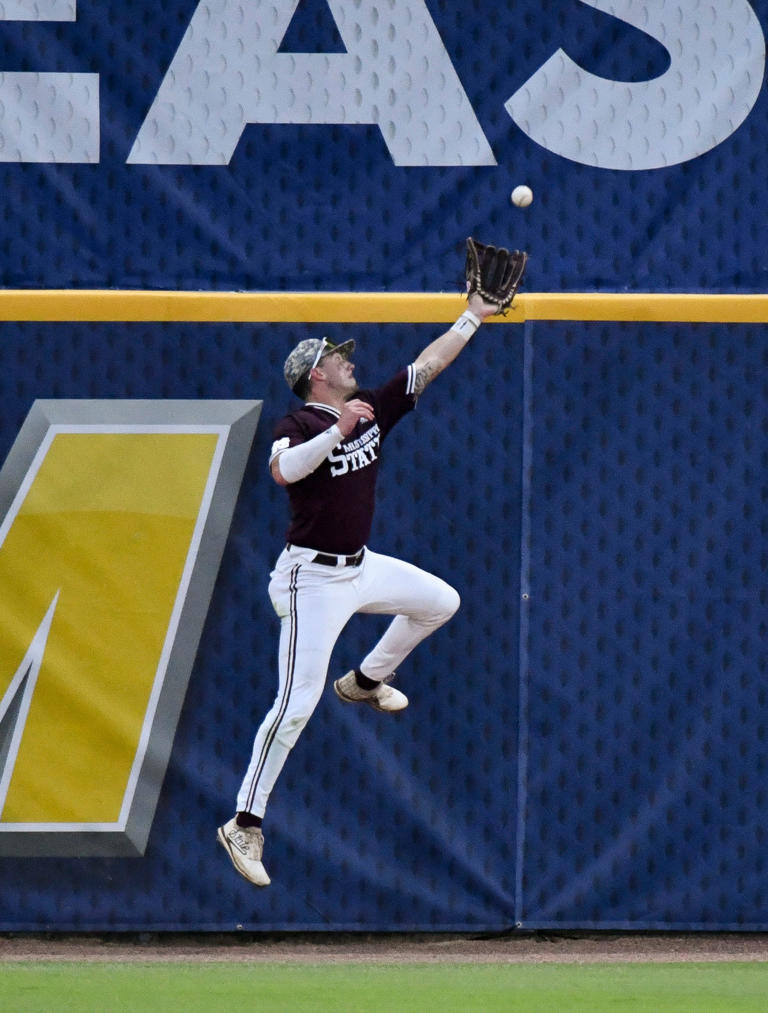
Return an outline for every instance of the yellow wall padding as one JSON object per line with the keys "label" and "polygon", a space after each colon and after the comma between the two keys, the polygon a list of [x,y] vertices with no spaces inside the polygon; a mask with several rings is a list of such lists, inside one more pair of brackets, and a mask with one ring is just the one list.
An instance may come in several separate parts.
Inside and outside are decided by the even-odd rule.
{"label": "yellow wall padding", "polygon": [[[1,290],[0,295],[0,321],[183,322],[263,322],[346,323],[453,322],[466,303],[458,293],[242,292],[198,292],[119,290]],[[520,323],[530,320],[628,321],[751,323],[768,322],[768,294],[552,293],[520,293],[507,316],[493,318],[493,322]]]}

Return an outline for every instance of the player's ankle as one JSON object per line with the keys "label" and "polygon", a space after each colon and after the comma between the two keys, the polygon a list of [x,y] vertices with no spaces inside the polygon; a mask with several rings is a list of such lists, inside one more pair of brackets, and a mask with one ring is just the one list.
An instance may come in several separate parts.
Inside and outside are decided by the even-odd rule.
{"label": "player's ankle", "polygon": [[380,685],[379,681],[373,680],[365,676],[360,669],[355,669],[355,680],[359,688],[366,690],[371,690],[375,689]]}
{"label": "player's ankle", "polygon": [[254,827],[261,828],[262,824],[262,817],[257,816],[247,811],[239,811],[236,816],[236,822],[239,827],[244,828]]}

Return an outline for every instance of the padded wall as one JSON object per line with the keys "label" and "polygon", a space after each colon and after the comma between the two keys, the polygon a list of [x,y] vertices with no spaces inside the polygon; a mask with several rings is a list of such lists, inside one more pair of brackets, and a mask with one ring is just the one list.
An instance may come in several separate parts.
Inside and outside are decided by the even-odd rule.
{"label": "padded wall", "polygon": [[[693,293],[761,294],[766,288],[764,151],[768,112],[763,84],[768,1],[511,0],[501,5],[434,0],[360,4],[357,0],[169,0],[165,3],[7,0],[0,11],[0,301],[19,288],[27,311],[40,289],[274,293],[282,324],[214,322],[179,323],[170,301],[148,323],[100,322],[0,323],[0,456],[6,457],[37,399],[260,399],[263,409],[190,678],[145,853],[136,857],[0,856],[0,929],[215,929],[498,930],[510,927],[765,928],[765,602],[766,324],[669,324],[653,296]],[[342,708],[327,691],[277,786],[266,827],[273,888],[258,894],[235,876],[215,842],[215,827],[229,816],[255,726],[273,698],[276,624],[265,593],[270,566],[284,539],[285,502],[265,472],[272,423],[292,402],[279,374],[287,351],[303,336],[355,335],[360,376],[381,381],[413,357],[446,324],[290,324],[280,311],[279,293],[457,293],[462,287],[464,240],[469,235],[529,250],[528,293],[648,293],[649,323],[552,323],[538,304],[538,322],[485,329],[387,442],[373,545],[433,569],[458,587],[464,604],[453,622],[420,647],[401,675],[413,704],[396,723]],[[338,644],[333,665],[343,671],[360,658],[381,626],[356,616]],[[0,756],[4,772],[19,704],[0,699]],[[521,181],[535,189],[529,210],[512,208],[508,193]],[[7,643],[15,597],[8,593],[3,620]]]}
{"label": "padded wall", "polygon": [[[339,704],[329,686],[274,791],[266,826],[274,887],[258,892],[235,873],[215,839],[216,826],[230,817],[256,727],[275,695],[278,624],[266,594],[269,570],[284,541],[286,503],[266,471],[273,422],[294,401],[281,376],[282,358],[298,337],[322,333],[316,326],[5,325],[2,344],[7,451],[34,392],[51,397],[263,397],[265,403],[197,658],[144,858],[0,858],[2,928],[149,929],[289,929],[488,928],[509,923],[514,909],[514,835],[518,625],[521,329],[472,348],[461,371],[445,374],[386,442],[373,547],[405,557],[453,582],[464,599],[459,618],[418,648],[400,675],[413,704],[399,720]],[[356,327],[358,375],[381,381],[407,361],[435,334],[432,326],[394,325],[378,328]],[[355,616],[336,647],[331,671],[346,671],[366,653],[386,620]],[[502,403],[491,401],[500,381],[507,392]]]}
{"label": "padded wall", "polygon": [[[277,785],[266,825],[272,888],[257,892],[234,874],[214,840],[215,826],[229,815],[256,725],[274,693],[276,626],[265,592],[270,564],[282,545],[285,506],[266,474],[271,422],[291,402],[279,376],[281,354],[300,335],[320,333],[315,326],[6,325],[3,329],[4,450],[10,445],[34,389],[55,398],[124,393],[132,397],[263,396],[265,403],[144,857],[131,858],[1,858],[3,929],[354,929],[499,930],[510,927],[761,928],[766,925],[765,814],[765,463],[767,452],[766,327],[755,325],[539,324],[484,331],[393,434],[386,447],[373,547],[409,558],[455,583],[463,606],[452,622],[417,650],[400,674],[412,704],[399,721],[341,706],[328,689]],[[358,338],[360,375],[381,379],[430,339],[430,325],[334,328]],[[339,640],[332,668],[340,671],[357,661],[381,626],[373,617],[355,617]],[[184,348],[184,367],[170,380],[164,365]]]}
{"label": "padded wall", "polygon": [[525,722],[527,797],[525,812],[522,921],[550,925],[735,928],[766,923],[764,855],[766,740],[765,641],[766,566],[765,464],[768,459],[765,327],[714,325],[549,325],[534,332],[533,367],[530,581],[531,588]]}
{"label": "padded wall", "polygon": [[[537,0],[460,4],[452,0],[402,0],[384,7],[345,0],[205,0],[108,2],[15,0],[0,11],[0,197],[4,227],[0,247],[0,283],[7,287],[456,291],[460,285],[459,255],[467,234],[531,251],[529,288],[545,291],[761,291],[767,283],[762,226],[768,212],[763,172],[768,106],[763,88],[766,0],[722,4]],[[536,201],[524,212],[510,206],[509,193],[521,181],[533,186]]]}

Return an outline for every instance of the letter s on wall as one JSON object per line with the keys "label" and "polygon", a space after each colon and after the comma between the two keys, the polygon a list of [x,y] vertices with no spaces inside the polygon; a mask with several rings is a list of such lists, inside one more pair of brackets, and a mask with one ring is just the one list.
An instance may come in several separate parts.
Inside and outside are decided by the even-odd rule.
{"label": "letter s on wall", "polygon": [[759,21],[748,0],[733,0],[723,5],[708,5],[709,18],[702,20],[700,0],[678,0],[677,4],[659,5],[651,0],[582,0],[589,6],[615,17],[652,36],[670,52],[671,67],[656,79],[635,83],[608,80],[585,71],[560,48],[504,105],[511,117],[532,140],[558,155],[592,167],[635,171],[666,167],[696,158],[726,140],[750,114],[762,86],[765,61],[765,38]]}

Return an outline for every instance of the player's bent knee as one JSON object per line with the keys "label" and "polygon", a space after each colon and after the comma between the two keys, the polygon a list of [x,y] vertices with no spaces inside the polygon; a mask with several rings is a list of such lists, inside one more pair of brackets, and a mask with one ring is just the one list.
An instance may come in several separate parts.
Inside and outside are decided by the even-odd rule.
{"label": "player's bent knee", "polygon": [[444,588],[439,602],[440,616],[442,622],[446,622],[451,619],[460,607],[461,601],[459,593],[452,587],[446,584]]}

